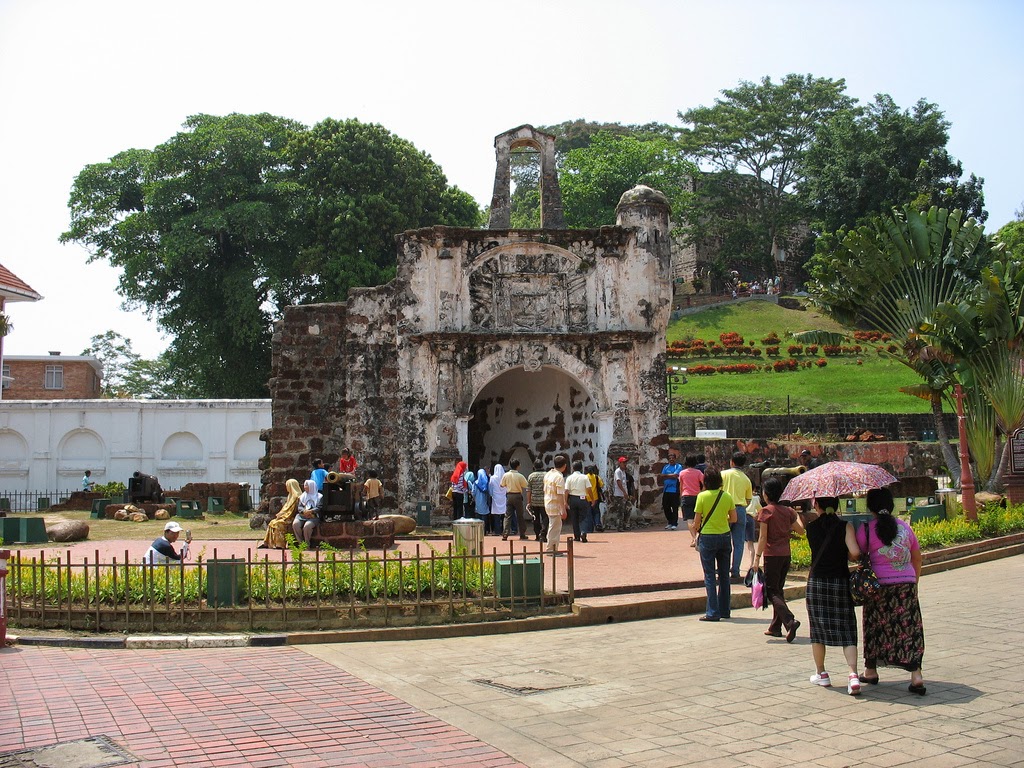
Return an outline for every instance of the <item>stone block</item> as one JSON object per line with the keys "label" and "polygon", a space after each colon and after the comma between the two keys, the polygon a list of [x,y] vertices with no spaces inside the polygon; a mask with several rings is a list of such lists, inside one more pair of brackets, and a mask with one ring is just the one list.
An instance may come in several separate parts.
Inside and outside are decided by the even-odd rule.
{"label": "stone block", "polygon": [[88,524],[82,521],[60,521],[47,526],[47,533],[50,540],[56,542],[69,542],[82,541],[87,540],[90,528]]}

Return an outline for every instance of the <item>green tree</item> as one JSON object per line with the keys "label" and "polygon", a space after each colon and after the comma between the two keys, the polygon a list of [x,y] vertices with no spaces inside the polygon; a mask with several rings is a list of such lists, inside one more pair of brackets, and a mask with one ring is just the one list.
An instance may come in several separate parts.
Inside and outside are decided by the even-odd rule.
{"label": "green tree", "polygon": [[[901,348],[896,357],[922,377],[922,386],[905,390],[930,402],[941,447],[951,477],[959,477],[959,464],[946,434],[942,417],[943,395],[957,380],[955,361],[947,355],[936,354],[936,345],[927,337],[934,325],[936,309],[942,304],[957,304],[968,297],[992,257],[982,226],[972,218],[964,222],[962,212],[933,208],[924,213],[908,205],[889,214],[871,218],[868,223],[849,231],[829,259],[819,255],[810,267],[812,279],[808,287],[814,302],[833,318],[849,326],[876,330],[891,334]],[[812,332],[797,335],[802,342],[828,343],[828,334]]]}
{"label": "green tree", "polygon": [[443,173],[430,157],[379,125],[326,119],[308,131],[295,133],[289,151],[301,197],[306,238],[301,245],[298,268],[288,286],[291,299],[296,303],[343,300],[350,287],[380,284],[395,276],[395,234],[411,229],[436,225],[475,227],[480,223],[479,207],[469,194],[448,185]]}
{"label": "green tree", "polygon": [[290,176],[285,149],[292,134],[303,129],[299,123],[265,114],[232,116],[195,115],[185,122],[184,130],[151,151],[129,150],[102,164],[89,166],[77,177],[71,193],[71,226],[61,240],[82,242],[91,252],[90,261],[103,258],[122,270],[117,288],[129,307],[144,308],[172,338],[167,361],[207,397],[259,397],[267,395],[271,322],[289,296],[277,290],[279,276],[289,273],[297,243],[297,188]]}
{"label": "green tree", "polygon": [[83,351],[83,355],[96,357],[103,365],[102,394],[105,398],[176,399],[184,397],[196,397],[201,394],[188,382],[181,380],[164,354],[154,360],[144,359],[134,351],[131,339],[109,329],[105,333],[92,336],[89,346]]}
{"label": "green tree", "polygon": [[614,223],[616,207],[622,194],[638,184],[645,184],[662,192],[679,208],[689,189],[691,179],[696,172],[695,166],[684,158],[676,143],[660,136],[643,136],[606,132],[601,132],[591,137],[588,145],[568,151],[562,164],[560,180],[567,226],[575,228],[593,228]]}
{"label": "green tree", "polygon": [[351,286],[376,284],[392,275],[394,259],[393,235],[405,229],[432,224],[476,224],[479,210],[468,194],[447,186],[439,168],[410,145],[377,126],[327,120],[310,130],[296,122],[275,116],[234,114],[223,117],[199,115],[188,118],[182,131],[153,150],[129,150],[83,170],[75,180],[70,198],[71,225],[61,240],[81,242],[90,252],[90,260],[103,259],[121,270],[118,291],[128,306],[144,308],[173,339],[159,364],[170,366],[176,390],[206,397],[266,397],[270,367],[271,326],[285,305],[311,301],[341,301]]}
{"label": "green tree", "polygon": [[678,114],[687,127],[683,129],[680,140],[684,149],[694,157],[703,169],[717,175],[698,183],[694,203],[687,219],[692,228],[691,239],[732,243],[730,257],[744,256],[762,268],[771,270],[771,244],[791,237],[794,226],[808,219],[808,212],[795,193],[804,176],[805,158],[814,141],[819,127],[834,115],[852,106],[854,102],[845,92],[845,81],[791,74],[776,83],[766,76],[758,83],[742,81],[737,88],[724,90],[713,106],[701,106]]}

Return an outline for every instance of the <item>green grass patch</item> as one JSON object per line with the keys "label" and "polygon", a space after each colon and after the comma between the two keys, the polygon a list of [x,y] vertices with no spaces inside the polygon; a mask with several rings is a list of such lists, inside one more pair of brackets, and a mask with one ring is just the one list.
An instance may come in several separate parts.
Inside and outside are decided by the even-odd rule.
{"label": "green grass patch", "polygon": [[[776,360],[790,360],[787,347],[795,342],[789,336],[798,331],[822,330],[852,334],[851,330],[811,309],[803,311],[787,309],[769,302],[752,301],[717,307],[684,317],[670,324],[667,334],[668,343],[696,338],[717,342],[723,333],[737,333],[763,350],[761,340],[774,331],[780,339],[778,358],[725,355],[696,358],[669,358],[670,365],[687,367],[744,363],[757,363],[762,370],[753,373],[690,375],[687,383],[673,388],[673,414],[781,414],[790,413],[928,413],[929,403],[898,390],[920,382],[910,369],[888,356],[879,356],[875,344],[861,342],[861,355],[826,357],[827,365],[784,372],[767,372],[762,369]],[[793,359],[801,361],[816,360],[823,356],[820,351],[817,355],[803,355]]]}

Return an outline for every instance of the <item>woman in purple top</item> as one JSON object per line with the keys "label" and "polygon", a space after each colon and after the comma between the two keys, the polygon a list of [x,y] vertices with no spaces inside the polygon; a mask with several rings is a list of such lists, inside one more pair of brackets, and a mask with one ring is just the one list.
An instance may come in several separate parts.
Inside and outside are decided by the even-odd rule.
{"label": "woman in purple top", "polygon": [[917,538],[909,525],[893,515],[894,499],[888,489],[875,489],[868,492],[866,502],[875,518],[857,531],[857,542],[862,551],[869,553],[872,567],[881,585],[880,595],[863,605],[864,672],[860,680],[872,684],[878,683],[878,664],[900,667],[911,673],[909,692],[923,696],[926,692],[921,669],[924,650],[923,622],[917,592],[917,585],[921,572],[922,558]]}

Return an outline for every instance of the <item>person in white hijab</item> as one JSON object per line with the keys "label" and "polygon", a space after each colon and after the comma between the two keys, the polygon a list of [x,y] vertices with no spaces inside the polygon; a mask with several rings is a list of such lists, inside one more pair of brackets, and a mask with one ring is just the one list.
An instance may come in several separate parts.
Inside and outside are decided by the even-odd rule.
{"label": "person in white hijab", "polygon": [[501,464],[496,464],[489,482],[489,488],[491,500],[490,513],[488,521],[491,525],[491,532],[497,535],[501,535],[507,506],[507,490],[501,486],[501,480],[506,472]]}
{"label": "person in white hijab", "polygon": [[323,496],[317,489],[315,480],[309,479],[304,482],[304,490],[299,499],[297,511],[294,518],[292,526],[296,541],[300,543],[311,544],[311,538],[320,523],[319,510]]}

